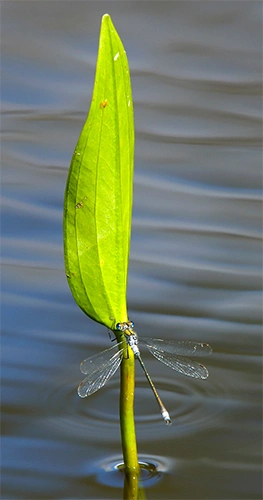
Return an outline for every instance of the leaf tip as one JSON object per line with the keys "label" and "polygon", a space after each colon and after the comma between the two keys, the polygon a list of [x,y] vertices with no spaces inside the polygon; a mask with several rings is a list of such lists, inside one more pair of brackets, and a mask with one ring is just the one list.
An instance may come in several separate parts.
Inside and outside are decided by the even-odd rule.
{"label": "leaf tip", "polygon": [[107,13],[105,13],[102,17],[102,22],[107,21],[111,21],[111,18],[109,14]]}

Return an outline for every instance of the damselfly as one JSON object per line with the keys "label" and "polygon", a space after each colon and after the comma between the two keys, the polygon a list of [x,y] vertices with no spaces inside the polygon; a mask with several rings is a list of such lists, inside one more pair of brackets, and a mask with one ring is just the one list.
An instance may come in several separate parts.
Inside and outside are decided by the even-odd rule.
{"label": "damselfly", "polygon": [[148,349],[154,357],[169,367],[184,375],[200,379],[206,379],[209,374],[205,366],[186,357],[187,356],[203,356],[210,355],[212,350],[209,344],[190,341],[176,341],[148,338],[139,338],[133,328],[135,323],[129,322],[116,324],[116,330],[123,332],[127,345],[122,348],[120,343],[82,361],[80,365],[80,371],[88,376],[78,385],[78,395],[83,398],[91,395],[104,386],[108,380],[112,377],[119,367],[128,344],[130,346],[135,356],[139,361],[158,403],[160,407],[162,416],[167,424],[171,423],[170,417],[160,398],[142,359],[138,344]]}

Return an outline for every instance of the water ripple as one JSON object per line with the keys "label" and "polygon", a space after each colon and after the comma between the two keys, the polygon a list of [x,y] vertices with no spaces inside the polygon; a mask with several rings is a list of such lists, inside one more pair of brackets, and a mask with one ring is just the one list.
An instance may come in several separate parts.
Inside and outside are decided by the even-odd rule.
{"label": "water ripple", "polygon": [[[216,420],[224,408],[221,400],[228,400],[223,387],[178,377],[174,380],[158,378],[158,390],[169,412],[174,426],[168,427],[164,424],[158,407],[146,380],[142,377],[137,377],[136,382],[135,409],[135,417],[138,435],[141,440],[157,440],[175,435],[196,432],[215,424]],[[58,432],[82,440],[106,442],[114,442],[119,435],[119,381],[113,379],[108,383],[106,388],[99,391],[90,398],[80,399],[77,395],[76,390],[78,382],[66,381],[53,391],[46,394],[43,404],[46,413],[44,425],[50,425]],[[158,434],[156,431],[158,425]]]}
{"label": "water ripple", "polygon": [[[124,479],[124,465],[122,456],[118,455],[113,455],[104,458],[103,460],[93,463],[84,464],[81,473],[84,477],[91,476],[95,477],[95,481],[106,486],[122,488]],[[164,475],[173,469],[175,461],[166,457],[155,455],[139,455],[138,459],[140,467],[140,482],[143,483],[144,488],[149,488],[162,481]]]}

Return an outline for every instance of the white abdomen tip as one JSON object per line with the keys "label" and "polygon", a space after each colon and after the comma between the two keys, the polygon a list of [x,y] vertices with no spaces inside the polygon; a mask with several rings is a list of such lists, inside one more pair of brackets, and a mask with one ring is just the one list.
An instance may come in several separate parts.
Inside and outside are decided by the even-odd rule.
{"label": "white abdomen tip", "polygon": [[166,410],[162,412],[163,419],[164,419],[166,424],[169,425],[171,425],[172,422],[171,421],[170,416],[167,410]]}

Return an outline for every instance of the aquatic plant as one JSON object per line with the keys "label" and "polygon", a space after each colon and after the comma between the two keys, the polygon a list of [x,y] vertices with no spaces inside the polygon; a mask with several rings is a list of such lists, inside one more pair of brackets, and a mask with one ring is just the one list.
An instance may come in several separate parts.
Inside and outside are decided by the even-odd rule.
{"label": "aquatic plant", "polygon": [[[66,275],[72,294],[80,308],[92,319],[113,330],[119,342],[125,342],[121,331],[116,328],[117,323],[124,323],[128,321],[126,297],[131,227],[134,157],[134,123],[132,94],[128,61],[124,47],[109,15],[105,14],[102,19],[94,86],[90,110],[72,157],[65,193],[64,210],[64,250]],[[139,467],[138,462],[134,418],[134,381],[135,377],[134,356],[132,349],[127,345],[128,355],[123,358],[121,365],[120,400],[120,419],[123,453],[126,475],[129,480],[131,498],[136,498],[137,492]]]}

